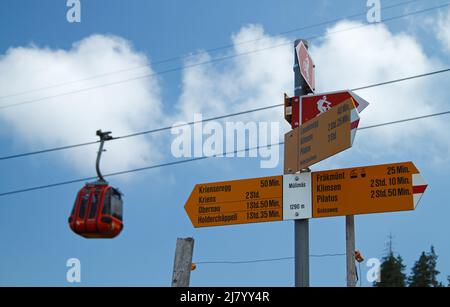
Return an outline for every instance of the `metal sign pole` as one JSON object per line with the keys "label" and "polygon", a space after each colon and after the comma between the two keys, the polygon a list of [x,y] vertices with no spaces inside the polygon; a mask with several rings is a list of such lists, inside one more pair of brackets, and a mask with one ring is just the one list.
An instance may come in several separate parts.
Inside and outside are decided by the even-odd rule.
{"label": "metal sign pole", "polygon": [[[303,220],[295,220],[295,224],[294,228],[295,234],[295,287],[309,287],[309,222],[308,218]],[[302,41],[308,49],[308,42],[304,40],[297,40],[294,45],[295,59],[294,71],[295,79],[295,96],[301,97],[309,93],[305,79],[301,76],[300,65],[297,55],[296,48]],[[301,123],[301,113],[299,119]],[[299,109],[301,110],[301,105]]]}

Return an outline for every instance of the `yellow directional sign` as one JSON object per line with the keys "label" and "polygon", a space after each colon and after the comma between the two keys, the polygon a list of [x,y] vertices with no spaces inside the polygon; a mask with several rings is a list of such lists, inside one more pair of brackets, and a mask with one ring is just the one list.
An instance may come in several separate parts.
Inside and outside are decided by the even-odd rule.
{"label": "yellow directional sign", "polygon": [[282,207],[283,177],[281,176],[260,178],[196,185],[185,205],[185,209],[194,227],[206,227],[253,223],[279,221],[283,219]]}
{"label": "yellow directional sign", "polygon": [[317,172],[312,173],[312,198],[313,218],[379,213],[414,210],[418,204],[428,185],[412,162],[405,163],[391,164],[375,166],[353,168],[329,171]]}
{"label": "yellow directional sign", "polygon": [[310,166],[345,150],[351,148],[354,140],[359,122],[359,116],[353,98],[349,98],[338,105],[333,107],[311,120],[290,132],[285,136],[285,173],[294,173]]}
{"label": "yellow directional sign", "polygon": [[185,209],[194,227],[206,227],[289,220],[331,217],[415,210],[428,185],[412,162],[401,163],[297,174],[222,182],[196,185],[185,205]]}

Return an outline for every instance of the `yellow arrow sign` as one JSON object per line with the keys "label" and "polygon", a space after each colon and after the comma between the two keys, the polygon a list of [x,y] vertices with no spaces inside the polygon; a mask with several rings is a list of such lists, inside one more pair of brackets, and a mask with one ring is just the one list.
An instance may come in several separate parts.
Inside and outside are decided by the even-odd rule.
{"label": "yellow arrow sign", "polygon": [[323,113],[285,135],[285,173],[294,173],[310,166],[352,147],[352,146],[360,120],[353,98],[348,98],[347,100]]}
{"label": "yellow arrow sign", "polygon": [[353,168],[329,171],[317,172],[312,173],[312,182],[313,218],[353,215],[390,212],[414,210],[418,204],[422,195],[427,188],[427,184],[415,166],[411,161],[405,163],[391,164],[375,166]]}
{"label": "yellow arrow sign", "polygon": [[196,185],[185,205],[185,209],[194,227],[205,227],[231,225],[264,222],[279,221],[283,220],[282,208],[283,176],[276,176],[274,177],[268,177],[224,182]]}
{"label": "yellow arrow sign", "polygon": [[363,167],[279,176],[249,179],[196,185],[185,205],[185,209],[194,227],[207,227],[301,219],[331,217],[415,210],[428,185],[412,162],[400,163]]}

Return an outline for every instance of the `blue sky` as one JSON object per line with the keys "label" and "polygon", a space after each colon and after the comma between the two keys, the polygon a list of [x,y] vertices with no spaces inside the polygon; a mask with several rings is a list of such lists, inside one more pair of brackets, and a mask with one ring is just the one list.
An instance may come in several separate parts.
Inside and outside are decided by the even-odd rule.
{"label": "blue sky", "polygon": [[[0,5],[0,97],[44,86],[176,57],[231,44],[236,48],[206,53],[188,59],[184,58],[112,78],[126,78],[169,69],[210,58],[238,53],[238,42],[264,37],[272,43],[331,33],[366,22],[364,17],[292,33],[276,38],[276,34],[305,26],[366,11],[366,0],[328,1],[177,1],[173,0],[157,1],[82,0],[82,23],[67,23],[65,1],[4,0]],[[261,169],[257,158],[201,161],[109,179],[111,184],[119,186],[125,194],[125,230],[117,239],[109,241],[88,241],[74,235],[66,223],[80,183],[0,198],[0,285],[50,285],[67,286],[65,261],[74,257],[82,260],[82,285],[135,285],[170,286],[176,237],[192,236],[196,239],[194,261],[233,261],[293,256],[293,222],[201,229],[193,229],[183,207],[194,185],[199,183],[282,174],[282,162],[276,169]],[[113,129],[115,135],[155,128],[181,120],[190,120],[194,110],[210,116],[280,103],[283,91],[292,93],[292,53],[281,49],[241,60],[225,61],[187,72],[178,71],[128,84],[58,98],[33,110],[25,106],[0,112],[0,156],[73,143],[95,140],[95,129]],[[368,258],[383,256],[388,234],[393,233],[395,250],[402,255],[409,269],[422,251],[434,245],[438,254],[442,281],[450,272],[450,247],[448,243],[448,182],[450,138],[446,132],[448,118],[401,124],[383,129],[357,132],[354,148],[312,168],[318,170],[406,161],[414,161],[430,185],[417,211],[356,217],[357,248]],[[448,67],[450,59],[442,26],[450,9],[445,8],[356,31],[313,40],[311,50],[317,64],[319,89],[324,91],[356,87]],[[362,126],[450,109],[450,103],[445,98],[450,76],[440,75],[409,83],[392,85],[358,93],[372,104],[362,116]],[[0,162],[0,193],[27,187],[92,176],[96,145],[84,148]],[[236,265],[199,265],[191,280],[192,286],[293,286],[293,260],[276,262]],[[107,145],[109,159],[105,165],[105,173],[176,160],[170,153],[171,134],[166,131],[153,138],[148,137]],[[310,243],[312,254],[344,253],[345,249],[344,218],[311,220]],[[345,286],[345,257],[311,258],[311,286]],[[442,1],[417,1],[384,12],[382,19],[446,3]],[[0,106],[90,86],[90,82],[69,87],[0,100]],[[76,69],[85,54],[72,45],[95,35],[100,35],[84,43],[91,64],[81,72]],[[104,116],[96,103],[111,104],[117,96],[127,104]],[[281,121],[283,130],[289,129],[276,111],[257,119]],[[13,60],[20,55],[20,47],[31,57],[24,57],[25,68]],[[105,55],[99,45],[114,51],[117,46],[131,50]],[[243,76],[243,86],[231,85],[237,76]],[[83,116],[79,109],[100,114]],[[253,80],[248,76],[264,74],[264,78]],[[247,115],[238,118],[243,121],[256,119]],[[382,6],[401,3],[384,0]],[[240,93],[229,102],[229,93]],[[61,55],[56,50],[69,52]]]}

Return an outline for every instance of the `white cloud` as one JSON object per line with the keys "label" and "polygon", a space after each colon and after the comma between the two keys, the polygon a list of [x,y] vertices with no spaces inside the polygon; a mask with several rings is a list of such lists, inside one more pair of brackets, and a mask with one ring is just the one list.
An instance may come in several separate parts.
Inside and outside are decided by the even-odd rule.
{"label": "white cloud", "polygon": [[[95,133],[97,129],[110,130],[117,136],[158,126],[162,118],[159,83],[155,78],[149,78],[56,98],[14,108],[0,110],[0,121],[2,125],[2,133],[15,140],[20,149],[24,145],[30,149],[38,149],[77,143],[96,139]],[[64,86],[18,96],[1,99],[0,106],[12,104],[67,92],[152,73],[147,57],[133,50],[129,42],[121,38],[113,36],[93,35],[74,44],[70,50],[43,48],[35,46],[12,48],[0,57],[0,97],[63,82],[88,78],[100,74],[132,67],[142,67],[135,70],[70,84]],[[149,164],[157,157],[157,152],[146,138],[121,140],[106,144],[107,151],[102,162],[104,171],[116,171]],[[94,165],[97,147],[86,147],[75,150],[65,151],[63,155],[68,163],[85,175],[94,173]]]}
{"label": "white cloud", "polygon": [[436,30],[437,36],[444,48],[450,53],[450,8],[446,13],[440,14],[436,22]]}
{"label": "white cloud", "polygon": [[[320,90],[336,90],[346,88],[352,88],[429,72],[445,67],[440,61],[427,55],[414,37],[404,33],[393,34],[382,24],[327,36],[321,43],[313,45],[311,51],[316,61],[318,77],[318,86]],[[448,82],[448,76],[443,75],[413,80],[392,85],[357,92],[372,104],[361,115],[361,125],[364,126],[444,111],[450,109],[450,103],[446,100],[445,86]],[[375,156],[409,152],[417,156],[437,161],[443,158],[448,159],[450,148],[450,140],[446,135],[450,128],[446,118],[436,118],[432,120],[417,121],[404,125],[373,129],[364,133],[364,137],[357,138],[358,146],[363,154]],[[337,32],[360,25],[352,22],[343,21],[330,28],[327,33]]]}
{"label": "white cloud", "polygon": [[[235,48],[226,56],[242,55],[230,60],[196,67],[184,71],[182,82],[182,92],[177,107],[179,109],[180,119],[192,121],[194,113],[201,113],[204,119],[220,115],[233,113],[283,103],[283,93],[292,91],[292,85],[293,75],[288,72],[292,70],[293,63],[291,46],[286,38],[278,38],[267,36],[261,26],[250,25],[243,28],[236,34],[231,37]],[[220,151],[231,152],[235,150],[242,150],[246,147],[264,146],[265,144],[278,143],[288,129],[288,124],[284,121],[282,108],[268,110],[225,119],[228,122],[258,123],[258,129],[253,131],[258,135],[248,136],[247,144],[236,142],[234,133],[226,130],[223,135],[223,150],[216,149]],[[278,165],[280,151],[278,146],[267,149],[263,148],[259,150],[260,167],[273,167]],[[204,53],[185,64],[205,62],[211,59],[210,54]],[[249,152],[241,152],[238,154],[256,158],[257,150]],[[282,45],[276,49],[269,47]],[[284,131],[279,131],[278,127],[282,127]],[[254,50],[263,50],[253,53]],[[225,130],[225,124],[221,127]],[[269,160],[269,164],[264,163]]]}
{"label": "white cloud", "polygon": [[[293,47],[288,38],[268,36],[260,25],[248,25],[231,37],[235,48],[225,55],[231,56],[279,45],[283,46],[236,57],[229,61],[222,61],[187,69],[182,74],[182,91],[173,116],[164,115],[161,109],[159,82],[154,78],[143,79],[114,86],[56,98],[22,107],[0,110],[1,133],[10,136],[21,146],[36,149],[82,142],[95,139],[95,131],[100,128],[112,130],[115,136],[148,129],[179,120],[193,120],[193,113],[202,113],[204,118],[282,103],[283,92],[293,93]],[[66,92],[152,73],[147,57],[133,50],[128,42],[118,37],[95,35],[74,44],[69,51],[32,46],[20,48],[12,48],[0,57],[0,96],[71,80],[83,79],[102,73],[133,67],[143,67],[118,74],[0,100],[0,106]],[[310,42],[312,54],[317,67],[317,83],[319,91],[346,89],[431,71],[443,66],[440,61],[427,55],[414,36],[403,33],[393,34],[382,24],[345,31],[341,30],[360,27],[359,23],[343,21],[326,30],[329,34],[319,41]],[[362,115],[362,126],[447,110],[450,106],[445,91],[450,80],[446,74],[357,92],[372,104]],[[363,137],[357,137],[357,151],[363,155],[380,156],[402,152],[421,153],[429,160],[449,162],[450,140],[446,134],[450,127],[445,118],[429,120],[367,131]],[[134,138],[126,140],[108,143],[103,167],[105,171],[121,170],[150,164],[160,157],[156,148],[170,149],[170,139],[162,147],[151,145],[160,140],[146,138]],[[97,148],[88,147],[62,153],[66,162],[84,174],[92,172]],[[279,108],[229,119],[233,121],[275,121],[283,123],[283,110]],[[212,56],[204,52],[188,61],[186,65],[208,61]],[[284,123],[282,134],[288,130],[288,124]]]}
{"label": "white cloud", "polygon": [[[387,27],[382,24],[364,27],[359,23],[342,21],[327,30],[328,34],[321,41],[311,41],[311,52],[317,67],[317,77],[318,91],[325,91],[347,89],[428,72],[444,67],[440,61],[427,55],[414,37],[405,33],[391,33]],[[293,83],[292,65],[293,61],[293,46],[289,44],[283,47],[267,50],[236,58],[229,65],[218,64],[203,66],[185,71],[183,79],[183,91],[179,106],[185,118],[192,118],[193,112],[201,112],[209,116],[281,103],[283,92],[292,93]],[[438,112],[449,109],[450,105],[445,93],[448,76],[442,75],[357,92],[372,104],[362,115],[361,126]],[[450,126],[444,118],[436,118],[432,120],[418,121],[401,126],[394,126],[375,129],[365,132],[363,137],[357,138],[359,153],[376,157],[382,154],[393,157],[399,152],[409,152],[427,159],[442,162],[448,160],[450,149],[450,138],[446,136]],[[231,54],[242,53],[288,42],[286,38],[277,38],[266,35],[260,26],[251,25],[242,28],[240,32],[232,37],[235,47]],[[250,119],[284,121],[281,108],[279,110],[254,114]],[[204,61],[210,59],[209,54],[204,54],[196,61]],[[245,45],[241,42],[259,40]],[[350,31],[344,31],[350,28],[358,28]]]}
{"label": "white cloud", "polygon": [[[186,70],[183,76],[183,90],[178,106],[184,119],[192,119],[195,112],[204,114],[203,118],[282,103],[284,92],[291,92],[293,76],[289,73],[292,69],[293,61],[291,47],[288,39],[271,37],[265,34],[262,26],[250,25],[243,28],[236,34],[231,37],[234,44],[234,50],[228,55],[244,54],[255,50],[259,50],[278,45],[285,45],[279,48],[269,49],[234,58],[230,63],[222,61],[217,64],[211,64],[200,66]],[[274,113],[281,116],[283,112],[279,111],[254,113],[251,118],[263,119],[268,118],[275,119]],[[210,60],[211,56],[204,52],[186,65]]]}

